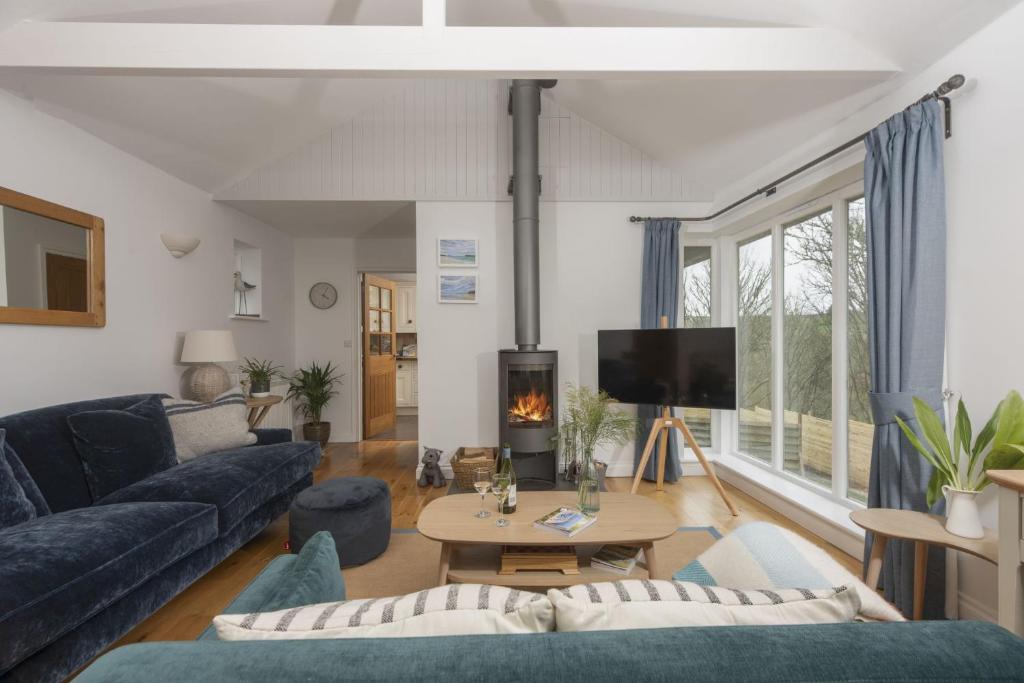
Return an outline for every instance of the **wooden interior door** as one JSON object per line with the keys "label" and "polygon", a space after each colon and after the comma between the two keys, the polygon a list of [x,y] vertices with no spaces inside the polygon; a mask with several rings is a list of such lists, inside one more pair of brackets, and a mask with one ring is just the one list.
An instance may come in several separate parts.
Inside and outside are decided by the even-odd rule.
{"label": "wooden interior door", "polygon": [[394,427],[396,418],[396,348],[395,329],[396,321],[395,308],[397,303],[395,282],[368,274],[364,276],[363,289],[362,322],[363,332],[363,437],[368,438]]}
{"label": "wooden interior door", "polygon": [[87,263],[84,258],[68,256],[47,252],[45,256],[46,278],[47,309],[53,310],[87,312],[88,308]]}

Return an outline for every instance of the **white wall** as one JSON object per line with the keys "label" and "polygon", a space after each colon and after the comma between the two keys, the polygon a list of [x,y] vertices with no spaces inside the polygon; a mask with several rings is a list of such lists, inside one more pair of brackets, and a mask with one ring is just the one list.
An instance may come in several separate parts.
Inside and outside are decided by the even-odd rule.
{"label": "white wall", "polygon": [[[239,354],[269,358],[290,366],[293,356],[292,239],[277,230],[210,200],[208,195],[64,122],[33,110],[30,104],[0,92],[0,129],[18,134],[0,136],[0,185],[102,217],[106,226],[107,325],[100,329],[17,325],[0,325],[0,385],[7,387],[0,397],[0,414],[72,400],[135,392],[159,391],[177,394],[183,368],[175,364],[183,331],[199,328],[233,329]],[[233,239],[237,238],[264,250],[263,311],[269,322],[229,322],[232,304]],[[199,236],[202,242],[196,251],[182,259],[173,259],[159,240],[160,232],[181,232]]]}
{"label": "white wall", "polygon": [[[1020,255],[1024,249],[1024,232],[1020,218],[1020,189],[1024,184],[1024,130],[1019,123],[1024,119],[1024,48],[1019,37],[1024,34],[1024,5],[1018,5],[909,82],[837,126],[814,137],[811,143],[754,176],[742,180],[718,199],[724,203],[867,129],[911,103],[956,72],[977,80],[975,89],[958,95],[953,99],[953,136],[945,143],[948,233],[947,331],[948,387],[963,397],[976,423],[982,424],[1009,389],[1024,390],[1024,360],[1019,340],[1024,337],[1024,318],[1016,313],[1020,296]],[[962,554],[958,563],[961,618],[996,618],[996,567]],[[998,522],[994,486],[981,495],[983,523],[994,528]],[[830,167],[834,169],[852,163],[849,157]],[[780,201],[789,189],[784,188],[775,199]],[[755,202],[752,211],[766,202]],[[826,167],[817,176],[830,172]]]}
{"label": "white wall", "polygon": [[[417,327],[418,331],[420,444],[443,449],[448,458],[457,447],[498,444],[497,349],[514,347],[511,203],[421,202],[417,204]],[[558,349],[560,385],[570,382],[596,386],[596,330],[603,328],[626,328],[639,326],[642,255],[642,227],[627,222],[628,216],[637,212],[658,215],[702,213],[705,206],[679,203],[545,202],[541,203],[541,348]],[[443,237],[475,237],[480,241],[478,303],[474,305],[439,304],[437,296],[436,239]],[[632,471],[632,446],[600,454],[613,470]]]}
{"label": "white wall", "polygon": [[[314,361],[321,363],[332,361],[345,375],[338,395],[325,411],[324,419],[332,423],[331,442],[349,442],[358,440],[360,381],[358,320],[359,306],[358,272],[412,271],[416,269],[415,238],[380,239],[370,238],[296,238],[294,242],[295,256],[294,293],[295,327],[295,366],[299,367]],[[321,280],[333,284],[338,290],[338,302],[329,310],[317,310],[309,302],[308,293],[311,286]]]}

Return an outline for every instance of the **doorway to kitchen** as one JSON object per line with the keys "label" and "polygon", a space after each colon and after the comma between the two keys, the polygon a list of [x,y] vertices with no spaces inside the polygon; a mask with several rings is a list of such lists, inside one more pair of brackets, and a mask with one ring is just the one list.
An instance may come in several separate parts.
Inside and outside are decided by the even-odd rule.
{"label": "doorway to kitchen", "polygon": [[361,341],[362,351],[362,407],[364,440],[381,441],[418,441],[418,356],[416,318],[416,274],[412,272],[362,273]]}

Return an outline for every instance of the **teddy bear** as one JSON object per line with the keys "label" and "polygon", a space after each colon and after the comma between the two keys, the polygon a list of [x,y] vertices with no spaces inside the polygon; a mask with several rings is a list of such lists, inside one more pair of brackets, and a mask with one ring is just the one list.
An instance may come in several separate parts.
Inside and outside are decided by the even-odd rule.
{"label": "teddy bear", "polygon": [[433,485],[436,489],[445,486],[447,482],[439,463],[442,453],[440,449],[425,448],[424,454],[422,458],[423,467],[417,484],[422,487]]}

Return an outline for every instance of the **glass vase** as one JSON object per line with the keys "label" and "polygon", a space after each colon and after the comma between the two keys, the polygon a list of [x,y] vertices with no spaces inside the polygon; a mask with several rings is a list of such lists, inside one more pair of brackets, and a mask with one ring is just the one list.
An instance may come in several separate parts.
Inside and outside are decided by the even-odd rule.
{"label": "glass vase", "polygon": [[600,510],[599,489],[599,478],[597,466],[592,452],[584,451],[580,466],[578,482],[578,506],[581,511],[590,515],[596,515]]}

